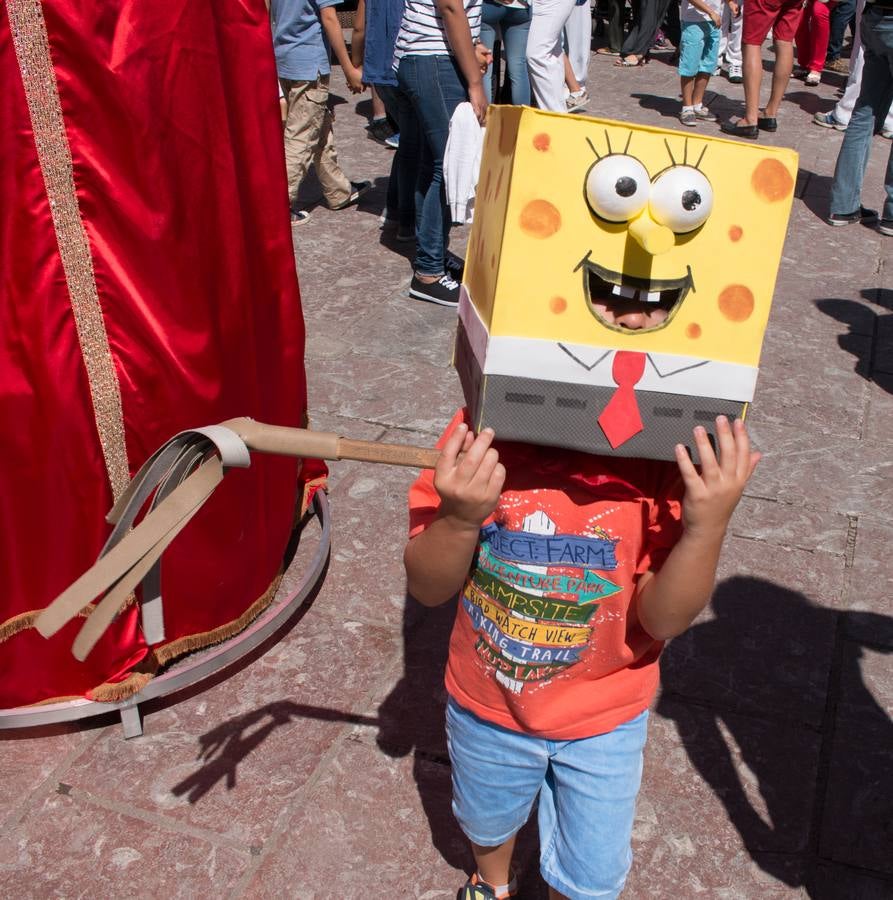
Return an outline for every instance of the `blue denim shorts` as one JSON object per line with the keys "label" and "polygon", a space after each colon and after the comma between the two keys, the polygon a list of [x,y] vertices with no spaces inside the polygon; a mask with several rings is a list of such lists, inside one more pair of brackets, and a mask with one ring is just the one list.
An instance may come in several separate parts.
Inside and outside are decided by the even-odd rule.
{"label": "blue denim shorts", "polygon": [[449,699],[446,716],[448,748],[452,764],[453,812],[462,830],[471,841],[482,846],[497,846],[516,833],[526,822],[539,794],[538,815],[541,873],[546,883],[573,900],[588,898],[616,898],[622,889],[632,861],[630,842],[637,794],[640,786],[648,712],[644,712],[610,732],[590,738],[564,741],[546,740],[499,727],[481,719]]}
{"label": "blue denim shorts", "polygon": [[720,30],[712,22],[701,21],[697,22],[682,22],[681,29],[680,55],[677,72],[683,77],[693,77],[699,73],[714,74],[718,61]]}

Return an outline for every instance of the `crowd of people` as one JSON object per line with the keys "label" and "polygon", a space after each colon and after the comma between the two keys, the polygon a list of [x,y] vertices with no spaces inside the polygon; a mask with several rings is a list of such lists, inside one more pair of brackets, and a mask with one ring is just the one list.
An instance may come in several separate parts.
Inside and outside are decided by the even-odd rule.
{"label": "crowd of people", "polygon": [[[744,82],[744,115],[719,123],[723,133],[751,140],[778,129],[778,112],[791,78],[799,75],[806,86],[819,84],[824,66],[840,72],[843,37],[848,26],[855,30],[847,88],[833,111],[814,115],[815,125],[847,131],[832,186],[830,225],[876,221],[881,234],[893,235],[893,154],[886,181],[887,196],[882,215],[861,205],[861,185],[874,132],[893,139],[893,0],[828,0],[634,0],[629,11],[624,0],[600,0],[608,5],[592,9],[591,0],[359,0],[349,47],[336,12],[339,0],[271,0],[276,58],[284,108],[285,145],[293,223],[305,223],[311,214],[297,204],[298,189],[312,162],[328,207],[341,210],[355,204],[371,184],[351,181],[339,167],[328,100],[331,56],[340,64],[351,92],[371,90],[373,107],[369,135],[395,149],[383,223],[396,230],[396,240],[416,243],[410,297],[445,306],[457,306],[463,262],[448,251],[449,230],[454,223],[445,192],[444,163],[452,118],[460,105],[467,102],[482,127],[494,89],[493,52],[499,40],[506,73],[499,100],[559,112],[583,112],[589,103],[587,83],[594,14],[603,25],[607,43],[596,52],[616,56],[617,67],[644,66],[655,47],[674,51],[681,83],[680,123],[691,128],[718,118],[703,102],[710,78],[724,70],[731,83]],[[774,57],[768,103],[760,106],[764,42],[771,37]],[[795,46],[800,68],[794,71]]]}

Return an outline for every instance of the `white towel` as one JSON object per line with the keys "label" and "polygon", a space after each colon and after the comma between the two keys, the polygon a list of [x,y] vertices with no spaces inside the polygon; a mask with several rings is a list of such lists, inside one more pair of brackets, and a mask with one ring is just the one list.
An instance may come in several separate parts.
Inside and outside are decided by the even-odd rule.
{"label": "white towel", "polygon": [[454,224],[464,224],[471,214],[480,169],[484,132],[469,102],[463,102],[457,106],[451,119],[443,166],[446,195]]}

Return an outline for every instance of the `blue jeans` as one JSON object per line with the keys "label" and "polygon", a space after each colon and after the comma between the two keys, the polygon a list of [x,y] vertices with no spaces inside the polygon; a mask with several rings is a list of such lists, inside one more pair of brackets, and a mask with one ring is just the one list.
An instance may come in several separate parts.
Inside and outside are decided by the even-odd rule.
{"label": "blue jeans", "polygon": [[[511,83],[511,91],[512,103],[516,105],[530,105],[530,85],[526,58],[527,40],[531,18],[530,8],[517,8],[507,7],[491,0],[484,0],[482,7],[482,21],[480,33],[481,42],[492,51],[496,40],[496,28],[501,30],[503,51],[505,58],[507,75]],[[485,77],[485,86],[488,100],[492,100],[492,63]]]}
{"label": "blue jeans", "polygon": [[413,228],[415,221],[415,187],[417,179],[421,136],[418,122],[409,99],[399,87],[383,84],[376,84],[375,86],[388,114],[397,123],[400,137],[400,143],[394,153],[389,179],[386,206],[387,211],[397,214],[399,226],[403,229]]}
{"label": "blue jeans", "polygon": [[445,273],[445,255],[451,221],[450,211],[446,199],[443,175],[443,162],[452,114],[458,105],[468,99],[466,85],[452,56],[405,55],[400,61],[397,75],[399,87],[408,98],[422,137],[415,193],[416,236],[417,248],[414,269],[417,275],[440,276]]}
{"label": "blue jeans", "polygon": [[[831,189],[830,210],[832,214],[844,215],[859,211],[862,185],[875,131],[881,127],[893,101],[893,15],[883,16],[881,12],[870,7],[864,12],[861,22],[861,35],[865,54],[861,89],[840,148]],[[893,221],[893,143],[891,146],[885,180],[886,197],[882,215],[885,220]]]}
{"label": "blue jeans", "polygon": [[622,889],[632,861],[630,844],[637,796],[641,780],[648,714],[647,710],[604,734],[573,740],[549,740],[509,730],[482,720],[450,699],[446,716],[448,750],[452,764],[453,811],[466,837],[479,846],[498,846],[516,833],[527,820],[537,796],[541,872],[546,883],[573,900],[597,897],[616,898]]}
{"label": "blue jeans", "polygon": [[[857,0],[841,0],[835,8],[830,11],[830,32],[827,53],[827,60],[837,60],[841,54],[847,26],[853,22],[856,12]],[[852,24],[852,28],[856,27]]]}

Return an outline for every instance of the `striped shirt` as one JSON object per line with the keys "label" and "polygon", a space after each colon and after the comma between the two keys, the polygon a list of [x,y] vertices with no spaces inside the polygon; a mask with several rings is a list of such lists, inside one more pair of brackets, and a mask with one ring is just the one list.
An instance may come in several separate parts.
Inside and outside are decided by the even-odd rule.
{"label": "striped shirt", "polygon": [[[405,55],[453,55],[445,31],[441,14],[436,5],[435,0],[406,0],[402,19],[396,42],[394,57],[395,68],[401,58]],[[462,0],[471,31],[472,40],[477,40],[480,30],[482,0]]]}

